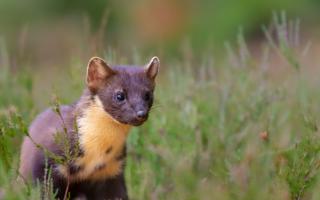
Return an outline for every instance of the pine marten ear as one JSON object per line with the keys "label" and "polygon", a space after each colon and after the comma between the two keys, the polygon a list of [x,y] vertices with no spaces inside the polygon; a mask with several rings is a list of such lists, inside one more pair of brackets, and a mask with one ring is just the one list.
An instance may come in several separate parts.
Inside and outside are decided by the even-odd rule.
{"label": "pine marten ear", "polygon": [[160,65],[160,61],[158,57],[153,57],[147,65],[146,64],[145,70],[147,75],[150,79],[154,80],[158,73]]}
{"label": "pine marten ear", "polygon": [[86,82],[89,89],[93,91],[99,88],[100,85],[109,77],[115,74],[115,71],[102,59],[98,57],[92,57],[89,61],[87,69],[87,73]]}

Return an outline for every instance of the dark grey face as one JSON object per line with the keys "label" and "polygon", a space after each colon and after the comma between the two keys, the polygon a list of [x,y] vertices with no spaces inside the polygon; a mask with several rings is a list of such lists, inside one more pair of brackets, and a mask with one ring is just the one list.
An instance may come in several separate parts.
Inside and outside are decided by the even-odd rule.
{"label": "dark grey face", "polygon": [[88,70],[87,81],[89,89],[91,90],[93,95],[97,95],[101,101],[106,112],[119,122],[136,126],[140,125],[147,120],[149,112],[153,103],[154,80],[157,74],[159,66],[159,60],[155,56],[146,67],[126,67],[122,66],[116,67],[110,67],[102,60],[98,58],[91,59],[89,63]]}
{"label": "dark grey face", "polygon": [[96,92],[101,101],[107,113],[109,113],[113,118],[122,123],[128,124],[136,126],[140,125],[147,120],[150,109],[153,103],[153,96],[154,84],[153,80],[149,79],[142,68],[129,67],[132,69],[120,68],[114,68],[117,73],[106,82],[105,87],[101,88]]}

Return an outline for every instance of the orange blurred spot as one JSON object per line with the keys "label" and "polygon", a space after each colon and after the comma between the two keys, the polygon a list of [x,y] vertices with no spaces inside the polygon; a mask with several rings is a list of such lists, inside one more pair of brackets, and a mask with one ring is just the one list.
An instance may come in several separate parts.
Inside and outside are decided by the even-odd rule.
{"label": "orange blurred spot", "polygon": [[260,138],[265,141],[267,141],[269,139],[268,132],[266,131],[264,131],[260,133]]}
{"label": "orange blurred spot", "polygon": [[187,3],[182,4],[179,0],[150,0],[148,1],[143,1],[143,3],[138,4],[134,10],[133,8],[133,18],[135,26],[139,36],[145,41],[156,41],[169,39],[173,37],[182,31],[187,21],[188,13],[188,8]]}

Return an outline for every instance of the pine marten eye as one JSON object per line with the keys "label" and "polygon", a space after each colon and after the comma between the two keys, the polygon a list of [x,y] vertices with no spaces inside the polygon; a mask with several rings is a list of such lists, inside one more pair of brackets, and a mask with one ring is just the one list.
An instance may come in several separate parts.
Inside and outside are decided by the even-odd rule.
{"label": "pine marten eye", "polygon": [[152,97],[152,96],[151,92],[146,92],[143,97],[144,100],[146,101],[150,101]]}
{"label": "pine marten eye", "polygon": [[121,102],[125,100],[125,96],[124,92],[120,91],[119,90],[116,94],[116,96],[115,96],[117,101]]}

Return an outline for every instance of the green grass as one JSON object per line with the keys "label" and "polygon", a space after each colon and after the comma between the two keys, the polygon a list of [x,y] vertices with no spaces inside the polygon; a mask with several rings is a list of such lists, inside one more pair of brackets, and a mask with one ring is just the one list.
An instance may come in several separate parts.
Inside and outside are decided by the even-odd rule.
{"label": "green grass", "polygon": [[[162,67],[156,91],[156,102],[147,123],[141,127],[132,129],[128,141],[128,154],[126,172],[127,185],[131,199],[220,199],[320,199],[318,172],[320,164],[320,145],[318,125],[320,121],[320,92],[318,88],[320,80],[312,70],[302,62],[302,45],[296,46],[290,42],[293,36],[288,30],[285,18],[281,20],[275,18],[277,34],[275,38],[264,28],[268,42],[263,45],[260,56],[246,45],[241,35],[236,46],[227,45],[227,54],[215,60],[209,51],[202,59],[193,58],[190,52],[181,55],[182,59],[170,59],[162,58]],[[0,69],[0,185],[6,193],[6,199],[39,199],[39,187],[18,185],[14,181],[17,175],[19,148],[25,127],[43,107],[37,102],[46,102],[49,107],[51,96],[58,96],[63,103],[71,103],[81,94],[84,79],[85,63],[81,63],[80,58],[75,62],[71,63],[71,67],[65,69],[65,80],[62,85],[58,80],[51,85],[55,87],[45,94],[38,93],[33,71],[27,68],[22,72],[10,72],[9,64]],[[140,64],[145,62],[147,57],[134,52],[130,60]],[[115,64],[124,60],[109,52],[104,55]]]}

